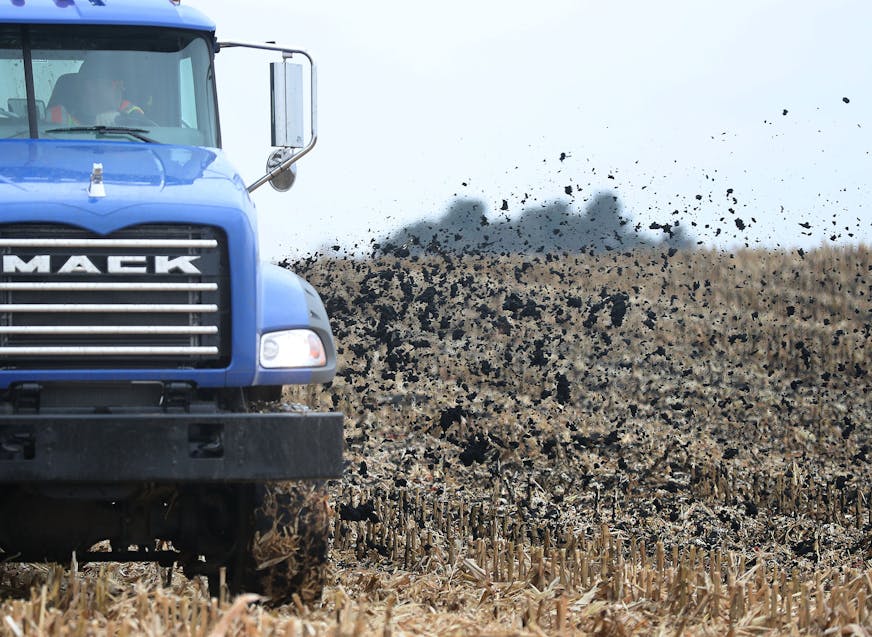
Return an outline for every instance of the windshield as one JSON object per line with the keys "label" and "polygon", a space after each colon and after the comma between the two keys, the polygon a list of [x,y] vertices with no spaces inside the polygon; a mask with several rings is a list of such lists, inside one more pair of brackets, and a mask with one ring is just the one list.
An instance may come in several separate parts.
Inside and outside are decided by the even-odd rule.
{"label": "windshield", "polygon": [[0,138],[101,139],[123,141],[138,141],[214,147],[219,146],[210,43],[201,33],[178,30],[134,27],[53,26],[0,27]]}

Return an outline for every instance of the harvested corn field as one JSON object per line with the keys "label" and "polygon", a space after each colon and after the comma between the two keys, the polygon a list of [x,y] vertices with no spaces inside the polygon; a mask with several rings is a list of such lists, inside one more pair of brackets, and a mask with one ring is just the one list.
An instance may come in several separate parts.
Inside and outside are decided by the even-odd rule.
{"label": "harvested corn field", "polygon": [[289,264],[322,292],[340,348],[340,372],[332,386],[295,390],[269,409],[297,409],[299,404],[346,413],[346,476],[332,487],[332,570],[322,603],[273,608],[248,604],[249,598],[209,600],[203,584],[153,566],[7,566],[1,577],[0,634],[291,634],[446,634],[749,635],[758,633],[869,635],[872,624],[872,354],[872,251],[861,248],[788,253],[647,251],[586,255],[385,257],[374,260],[317,260]]}

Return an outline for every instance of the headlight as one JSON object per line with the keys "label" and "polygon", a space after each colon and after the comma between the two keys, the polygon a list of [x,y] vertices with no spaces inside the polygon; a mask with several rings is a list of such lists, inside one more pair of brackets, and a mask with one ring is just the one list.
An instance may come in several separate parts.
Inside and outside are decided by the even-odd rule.
{"label": "headlight", "polygon": [[322,367],[326,365],[326,353],[320,337],[313,331],[306,329],[299,329],[267,333],[261,337],[260,346],[260,365],[265,368],[281,368]]}

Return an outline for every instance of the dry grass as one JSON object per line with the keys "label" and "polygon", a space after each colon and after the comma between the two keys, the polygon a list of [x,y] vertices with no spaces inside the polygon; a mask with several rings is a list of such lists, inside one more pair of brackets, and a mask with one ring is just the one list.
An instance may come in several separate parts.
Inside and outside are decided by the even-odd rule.
{"label": "dry grass", "polygon": [[548,257],[483,257],[321,261],[295,265],[325,296],[340,346],[342,373],[331,386],[295,389],[287,399],[346,412],[348,471],[334,488],[333,573],[322,603],[269,610],[240,600],[208,600],[201,584],[175,575],[166,588],[159,567],[126,565],[64,569],[34,565],[10,569],[1,577],[0,634],[121,634],[242,635],[471,634],[720,635],[785,634],[870,635],[872,624],[872,437],[871,425],[872,251],[861,248],[805,253],[697,253]]}

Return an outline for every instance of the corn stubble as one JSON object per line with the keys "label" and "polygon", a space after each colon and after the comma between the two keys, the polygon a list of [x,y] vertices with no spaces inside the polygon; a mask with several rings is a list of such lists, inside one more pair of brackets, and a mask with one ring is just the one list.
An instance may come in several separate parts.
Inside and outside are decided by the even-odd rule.
{"label": "corn stubble", "polygon": [[870,426],[872,252],[863,248],[792,253],[637,252],[629,255],[383,258],[375,261],[327,260],[294,264],[325,296],[341,350],[341,373],[330,387],[295,389],[284,400],[346,412],[347,475],[331,487],[332,569],[322,601],[270,609],[249,598],[209,600],[203,582],[184,579],[152,565],[8,566],[1,577],[0,635],[158,634],[201,635],[280,635],[437,634],[754,635],[758,634],[869,635],[872,630],[872,437]]}

